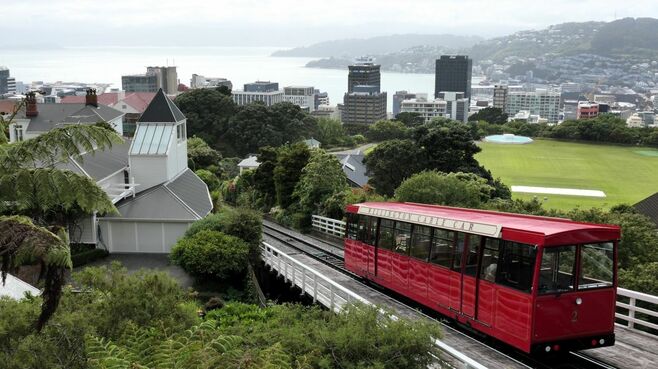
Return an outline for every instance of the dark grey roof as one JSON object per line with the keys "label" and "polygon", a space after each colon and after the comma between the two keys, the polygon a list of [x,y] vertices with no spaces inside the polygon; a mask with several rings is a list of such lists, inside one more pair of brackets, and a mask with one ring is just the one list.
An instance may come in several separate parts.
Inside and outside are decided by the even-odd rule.
{"label": "dark grey roof", "polygon": [[107,177],[128,166],[128,151],[130,147],[131,140],[125,140],[125,142],[120,144],[114,144],[110,149],[102,150],[86,153],[82,155],[82,160],[73,161],[72,159],[67,162],[57,164],[56,168],[70,170],[76,173],[83,174],[85,173],[95,180],[99,181]]}
{"label": "dark grey roof", "polygon": [[97,108],[83,104],[37,104],[38,116],[30,118],[30,123],[27,128],[27,132],[45,132],[54,128],[60,124],[94,124],[100,121],[110,121],[123,115],[124,113],[113,108],[101,104]]}
{"label": "dark grey roof", "polygon": [[207,187],[193,171],[188,169],[171,181],[154,187],[138,194],[134,198],[130,197],[120,201],[117,206],[121,216],[109,216],[109,218],[161,220],[178,220],[195,221],[209,214],[212,209],[212,204]]}
{"label": "dark grey roof", "polygon": [[191,170],[188,168],[185,172],[168,184],[166,185],[169,189],[192,209],[196,213],[201,217],[208,215],[211,211],[213,207],[206,184]]}
{"label": "dark grey roof", "polygon": [[369,178],[366,174],[367,169],[363,161],[366,155],[360,154],[343,154],[337,153],[336,156],[340,162],[343,170],[348,180],[353,187],[362,187],[368,183]]}
{"label": "dark grey roof", "polygon": [[138,121],[139,122],[153,122],[157,123],[172,122],[178,122],[184,120],[185,117],[175,104],[164,93],[162,89],[159,89],[155,96]]}
{"label": "dark grey roof", "polygon": [[633,205],[641,214],[642,214],[648,217],[658,226],[658,192]]}
{"label": "dark grey roof", "polygon": [[82,160],[78,161],[78,163],[87,174],[97,181],[101,180],[128,166],[128,152],[132,141],[127,139],[122,144],[115,144],[109,149],[88,153],[82,156]]}

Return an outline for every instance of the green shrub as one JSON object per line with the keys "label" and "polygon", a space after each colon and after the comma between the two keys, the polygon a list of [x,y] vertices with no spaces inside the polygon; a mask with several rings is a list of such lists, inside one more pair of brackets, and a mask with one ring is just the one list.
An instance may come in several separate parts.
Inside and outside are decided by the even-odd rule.
{"label": "green shrub", "polygon": [[185,237],[191,237],[200,232],[206,230],[221,232],[241,239],[248,243],[250,248],[250,257],[255,261],[259,252],[259,247],[261,239],[262,229],[262,218],[260,214],[253,210],[241,208],[234,209],[225,207],[218,213],[213,214],[192,224],[192,226],[185,232]]}
{"label": "green shrub", "polygon": [[186,237],[178,241],[172,250],[170,257],[174,263],[178,264],[186,271],[196,276],[216,278],[222,280],[228,280],[236,276],[244,274],[247,270],[250,247],[246,242],[239,238],[212,230],[203,230],[190,237]]}
{"label": "green shrub", "polygon": [[195,172],[198,177],[208,186],[208,191],[212,192],[220,188],[220,181],[218,177],[213,173],[208,170],[200,169]]}

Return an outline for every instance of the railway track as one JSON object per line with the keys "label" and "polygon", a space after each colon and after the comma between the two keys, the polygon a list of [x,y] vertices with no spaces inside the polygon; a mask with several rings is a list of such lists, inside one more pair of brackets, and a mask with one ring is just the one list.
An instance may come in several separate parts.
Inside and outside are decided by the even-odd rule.
{"label": "railway track", "polygon": [[[395,299],[403,305],[421,312],[421,314],[441,324],[443,328],[467,338],[478,341],[499,353],[529,368],[556,369],[618,369],[613,366],[580,352],[569,352],[562,356],[556,357],[546,361],[542,361],[513,349],[506,347],[501,343],[493,344],[486,342],[486,339],[466,329],[456,326],[425,307],[415,303],[407,298],[389,290],[377,288],[377,290]],[[263,220],[263,234],[314,258],[339,271],[373,287],[370,282],[344,268],[344,261],[341,254],[331,250],[331,246],[321,247],[316,243],[324,243],[320,240],[312,240],[296,235],[297,231],[292,231],[273,222]]]}

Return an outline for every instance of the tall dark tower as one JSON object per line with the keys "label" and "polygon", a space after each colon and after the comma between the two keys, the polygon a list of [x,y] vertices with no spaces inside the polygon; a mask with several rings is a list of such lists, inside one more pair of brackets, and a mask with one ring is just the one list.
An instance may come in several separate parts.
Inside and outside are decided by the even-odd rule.
{"label": "tall dark tower", "polygon": [[460,55],[455,56],[443,55],[436,62],[435,85],[435,98],[438,98],[440,92],[463,92],[465,97],[470,99],[471,93],[472,61],[468,56]]}
{"label": "tall dark tower", "polygon": [[358,62],[355,64],[349,66],[348,83],[348,93],[354,92],[354,86],[360,85],[376,86],[378,92],[380,92],[381,86],[381,79],[380,66],[371,62]]}

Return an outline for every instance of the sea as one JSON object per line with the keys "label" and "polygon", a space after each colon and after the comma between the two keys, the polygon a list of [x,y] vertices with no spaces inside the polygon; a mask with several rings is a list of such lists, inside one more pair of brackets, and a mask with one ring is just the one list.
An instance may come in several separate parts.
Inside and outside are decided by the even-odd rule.
{"label": "sea", "polygon": [[[146,66],[164,65],[177,66],[179,82],[189,85],[193,73],[209,77],[222,77],[231,80],[235,89],[241,89],[243,84],[257,80],[267,80],[279,83],[280,88],[290,85],[301,85],[312,86],[329,94],[331,106],[342,102],[343,96],[347,89],[347,70],[310,68],[305,67],[306,63],[317,58],[299,57],[271,57],[271,53],[283,47],[115,47],[69,47],[46,49],[0,49],[0,66],[8,67],[12,76],[17,80],[29,84],[33,81],[56,82],[110,83],[112,88],[121,88],[121,75],[145,73]],[[388,111],[392,111],[392,98],[395,91],[406,90],[410,92],[425,93],[432,97],[434,86],[434,74],[413,74],[382,72],[381,80],[382,90],[388,92]]]}

